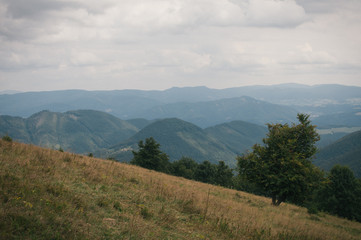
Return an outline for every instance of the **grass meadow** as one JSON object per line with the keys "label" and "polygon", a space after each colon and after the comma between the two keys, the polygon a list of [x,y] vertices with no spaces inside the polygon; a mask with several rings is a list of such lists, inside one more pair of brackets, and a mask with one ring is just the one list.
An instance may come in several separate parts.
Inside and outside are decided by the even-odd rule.
{"label": "grass meadow", "polygon": [[331,216],[325,213],[309,214],[306,209],[291,204],[283,203],[278,207],[272,206],[270,199],[238,191],[184,179],[130,165],[108,160],[98,159],[19,143],[0,141],[0,239],[286,239],[338,239],[361,239],[361,223]]}

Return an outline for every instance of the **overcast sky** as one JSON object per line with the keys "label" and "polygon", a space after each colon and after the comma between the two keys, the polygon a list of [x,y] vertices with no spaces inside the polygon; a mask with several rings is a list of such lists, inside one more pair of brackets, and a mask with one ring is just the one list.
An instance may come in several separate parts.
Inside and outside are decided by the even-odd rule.
{"label": "overcast sky", "polygon": [[224,88],[248,85],[264,85],[284,83],[325,84],[335,83],[361,86],[361,0],[355,0],[100,0],[0,0],[0,90],[40,91],[44,90],[73,89],[103,90],[112,89],[165,89],[176,86],[207,86],[213,88]]}

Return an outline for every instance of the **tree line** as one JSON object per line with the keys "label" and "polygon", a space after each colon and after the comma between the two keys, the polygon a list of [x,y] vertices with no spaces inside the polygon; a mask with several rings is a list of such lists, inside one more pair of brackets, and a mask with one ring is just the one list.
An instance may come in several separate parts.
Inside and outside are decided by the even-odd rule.
{"label": "tree line", "polygon": [[354,174],[348,167],[335,165],[328,174],[322,171],[312,163],[312,158],[317,150],[315,144],[320,138],[316,130],[316,126],[312,125],[307,114],[298,114],[299,124],[268,124],[268,133],[262,144],[255,144],[249,153],[237,157],[237,169],[231,169],[221,160],[217,165],[206,161],[199,163],[190,158],[185,157],[173,162],[169,162],[169,157],[160,150],[160,145],[151,137],[139,142],[139,151],[133,151],[133,157],[131,164],[185,178],[235,189],[270,197],[273,205],[277,206],[284,202],[288,202],[307,207],[310,213],[315,213],[323,211],[353,220],[361,221],[361,180],[355,178]]}
{"label": "tree line", "polygon": [[202,163],[198,163],[190,157],[184,157],[171,163],[168,156],[160,150],[160,144],[155,141],[151,136],[150,138],[145,139],[145,142],[141,141],[138,144],[139,152],[133,151],[133,158],[130,163],[149,169],[162,172],[176,176],[211,184],[227,187],[232,187],[233,172],[222,160],[217,164],[210,163],[209,161],[203,161]]}

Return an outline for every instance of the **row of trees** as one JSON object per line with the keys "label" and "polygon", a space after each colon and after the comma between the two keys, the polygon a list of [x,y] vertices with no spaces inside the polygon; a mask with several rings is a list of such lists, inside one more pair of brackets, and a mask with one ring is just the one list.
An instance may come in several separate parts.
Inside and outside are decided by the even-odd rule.
{"label": "row of trees", "polygon": [[242,156],[237,157],[237,168],[234,172],[222,161],[215,165],[206,160],[199,164],[192,159],[184,157],[177,161],[170,163],[167,155],[160,150],[160,146],[152,137],[139,142],[139,152],[133,151],[134,158],[130,163],[147,168],[199,181],[238,189],[265,196],[271,197],[273,205],[277,206],[286,201],[308,207],[311,212],[324,211],[361,222],[361,181],[355,178],[352,171],[348,167],[334,166],[328,175],[312,164],[312,158],[316,151],[315,144],[319,139],[315,126],[311,124],[308,115],[298,113],[299,124],[268,124],[268,132],[267,137],[263,139],[263,144],[257,144],[253,146],[252,151]]}
{"label": "row of trees", "polygon": [[171,163],[168,156],[160,150],[160,144],[155,141],[152,137],[145,139],[145,142],[141,141],[138,143],[139,151],[133,151],[133,158],[131,163],[142,167],[166,173],[185,178],[226,187],[232,187],[233,172],[222,160],[217,164],[213,164],[208,161],[198,163],[192,159],[187,157],[183,157],[179,160]]}

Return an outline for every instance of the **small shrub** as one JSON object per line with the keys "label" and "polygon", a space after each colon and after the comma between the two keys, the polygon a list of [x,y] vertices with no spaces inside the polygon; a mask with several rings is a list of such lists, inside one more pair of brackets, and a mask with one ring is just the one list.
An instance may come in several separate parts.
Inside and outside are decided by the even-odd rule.
{"label": "small shrub", "polygon": [[6,135],[2,137],[2,139],[3,141],[12,142],[12,138],[10,136]]}
{"label": "small shrub", "polygon": [[311,214],[318,214],[319,211],[316,206],[312,205],[310,206],[308,206],[307,209],[308,213]]}
{"label": "small shrub", "polygon": [[64,152],[64,151],[61,147],[57,150],[60,152]]}
{"label": "small shrub", "polygon": [[122,209],[120,204],[117,200],[113,205],[113,208],[119,211],[120,212],[122,212]]}
{"label": "small shrub", "polygon": [[311,220],[316,221],[321,221],[321,219],[316,215],[312,215],[308,218]]}
{"label": "small shrub", "polygon": [[88,156],[89,157],[93,157],[93,153],[89,153]]}
{"label": "small shrub", "polygon": [[152,217],[152,213],[147,209],[149,208],[143,207],[140,212],[141,216],[145,219],[150,219]]}
{"label": "small shrub", "polygon": [[137,179],[132,177],[129,181],[135,184],[139,184],[139,181]]}
{"label": "small shrub", "polygon": [[108,200],[105,198],[103,197],[97,200],[97,205],[100,207],[107,207],[109,204]]}

